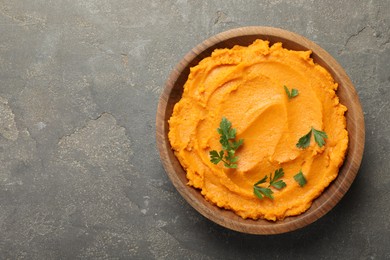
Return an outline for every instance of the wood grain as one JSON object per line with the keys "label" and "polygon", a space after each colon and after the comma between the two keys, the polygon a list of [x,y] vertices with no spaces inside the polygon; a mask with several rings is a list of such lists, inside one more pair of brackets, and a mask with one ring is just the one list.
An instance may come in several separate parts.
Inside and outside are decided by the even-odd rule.
{"label": "wood grain", "polygon": [[[359,98],[351,81],[344,70],[332,56],[316,44],[301,36],[291,32],[276,28],[268,27],[243,27],[221,33],[206,40],[191,50],[175,67],[167,80],[159,101],[156,117],[156,140],[162,163],[166,172],[173,184],[186,201],[200,213],[211,221],[230,229],[245,233],[258,234],[277,234],[292,231],[303,227],[315,221],[331,210],[340,200],[350,187],[357,174],[362,158],[365,140],[365,131],[363,114]],[[349,133],[349,144],[346,159],[336,179],[313,203],[310,209],[298,216],[288,217],[283,220],[272,222],[265,220],[259,220],[243,219],[232,212],[220,208],[206,201],[199,191],[187,185],[187,180],[183,169],[172,151],[168,138],[168,121],[171,116],[174,105],[180,100],[183,90],[183,86],[188,77],[190,68],[197,64],[204,58],[210,56],[213,50],[217,48],[230,48],[236,45],[248,46],[256,39],[268,40],[271,44],[282,41],[284,48],[295,50],[312,50],[312,57],[314,61],[328,70],[339,85],[337,93],[341,103],[348,107],[346,115],[347,121],[347,129]]]}

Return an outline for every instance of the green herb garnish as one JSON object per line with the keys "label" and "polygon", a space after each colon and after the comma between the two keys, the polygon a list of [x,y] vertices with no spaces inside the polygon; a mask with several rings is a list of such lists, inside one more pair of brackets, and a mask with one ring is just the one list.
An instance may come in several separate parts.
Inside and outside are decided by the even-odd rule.
{"label": "green herb garnish", "polygon": [[235,152],[243,143],[243,139],[236,141],[234,140],[236,136],[236,129],[231,128],[232,124],[227,118],[223,117],[220,123],[220,127],[216,130],[220,135],[220,142],[222,146],[222,150],[218,152],[218,151],[214,150],[210,151],[210,160],[213,164],[217,164],[222,161],[225,167],[230,168],[238,168],[236,163],[238,160],[238,156],[235,156]]}
{"label": "green herb garnish", "polygon": [[282,180],[277,181],[275,180],[279,179],[284,176],[284,173],[283,168],[279,168],[281,169],[276,170],[274,174],[274,176],[273,177],[271,172],[270,177],[270,186],[272,186],[278,189],[284,188],[286,185],[286,183]]}
{"label": "green herb garnish", "polygon": [[318,145],[320,147],[322,147],[325,143],[325,142],[324,138],[328,138],[326,133],[322,131],[317,130],[312,127],[311,126],[311,130],[305,135],[301,137],[296,145],[299,148],[307,148],[310,144],[311,134],[313,133],[315,141]]}
{"label": "green herb garnish", "polygon": [[263,199],[264,196],[269,197],[267,198],[273,199],[273,195],[272,197],[273,192],[270,188],[266,187],[257,186],[264,183],[265,183],[268,177],[267,175],[262,179],[260,180],[253,185],[254,190],[254,194],[260,199]]}
{"label": "green herb garnish", "polygon": [[303,136],[299,139],[297,145],[296,143],[296,147],[301,148],[305,148],[309,146],[310,145],[310,141],[312,132],[312,128],[307,134]]}
{"label": "green herb garnish", "polygon": [[302,172],[302,170],[300,170],[299,173],[294,176],[294,179],[301,187],[306,186],[304,185],[308,182],[307,181],[305,177]]}
{"label": "green herb garnish", "polygon": [[259,186],[259,185],[264,183],[267,181],[268,177],[267,175],[253,185],[254,190],[254,194],[260,199],[264,199],[262,198],[267,197],[273,200],[273,192],[270,188],[271,186],[277,189],[281,189],[285,187],[286,183],[282,180],[277,180],[285,175],[284,174],[283,168],[279,168],[281,169],[276,170],[273,176],[272,177],[272,173],[270,173],[270,184],[266,187]]}
{"label": "green herb garnish", "polygon": [[325,142],[324,138],[328,138],[327,134],[325,132],[317,130],[313,128],[312,129],[314,136],[315,142],[320,146],[318,147],[322,147],[325,143]]}
{"label": "green herb garnish", "polygon": [[288,88],[284,85],[284,88],[289,100],[297,96],[299,93],[297,89],[291,89],[291,93]]}

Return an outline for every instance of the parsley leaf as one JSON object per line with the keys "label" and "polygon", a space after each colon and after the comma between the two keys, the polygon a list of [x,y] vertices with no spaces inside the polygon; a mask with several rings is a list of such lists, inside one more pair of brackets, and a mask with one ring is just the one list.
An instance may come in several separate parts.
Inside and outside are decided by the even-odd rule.
{"label": "parsley leaf", "polygon": [[211,157],[210,161],[215,164],[218,164],[223,158],[223,154],[224,154],[223,150],[218,153],[217,151],[213,150],[214,151],[210,151],[210,157]]}
{"label": "parsley leaf", "polygon": [[302,172],[302,170],[300,170],[299,173],[294,176],[294,179],[301,187],[306,186],[304,185],[308,182],[307,181],[305,177]]}
{"label": "parsley leaf", "polygon": [[310,130],[307,134],[303,136],[299,139],[297,145],[296,143],[296,147],[301,148],[307,148],[310,144],[310,140],[312,132],[312,130]]}
{"label": "parsley leaf", "polygon": [[237,164],[238,158],[235,154],[235,152],[243,143],[243,139],[239,139],[238,141],[233,140],[236,136],[236,129],[231,128],[232,126],[231,122],[227,118],[223,117],[220,123],[220,127],[216,130],[220,135],[220,141],[223,150],[219,152],[215,150],[210,151],[210,160],[213,164],[217,164],[222,161],[225,167],[230,168],[237,168]]}
{"label": "parsley leaf", "polygon": [[315,142],[319,145],[317,146],[322,147],[325,143],[324,138],[328,138],[327,134],[325,132],[317,130],[312,127],[312,129],[314,136]]}
{"label": "parsley leaf", "polygon": [[315,142],[317,143],[319,147],[320,147],[324,146],[325,142],[324,138],[328,138],[327,134],[325,132],[318,130],[317,130],[312,127],[311,126],[311,130],[305,135],[301,137],[296,145],[296,147],[301,148],[306,148],[310,145],[310,141],[312,133],[313,133]]}
{"label": "parsley leaf", "polygon": [[271,199],[274,199],[273,194],[272,196],[273,192],[270,188],[272,186],[277,189],[281,189],[285,187],[286,183],[282,180],[277,180],[285,175],[284,174],[283,168],[279,168],[281,169],[276,170],[273,176],[271,172],[270,177],[270,185],[269,183],[268,187],[265,187],[257,186],[264,183],[267,181],[268,177],[267,175],[253,185],[254,193],[259,199],[264,199],[262,198],[267,197]]}
{"label": "parsley leaf", "polygon": [[288,88],[284,85],[284,88],[289,100],[297,96],[299,93],[297,89],[291,89],[291,93]]}
{"label": "parsley leaf", "polygon": [[278,189],[280,189],[286,186],[286,184],[283,180],[275,181],[278,179],[284,176],[284,173],[283,168],[279,168],[281,169],[276,170],[273,177],[272,176],[272,172],[270,175],[270,186],[272,186]]}
{"label": "parsley leaf", "polygon": [[264,196],[269,198],[272,199],[273,199],[273,195],[272,197],[273,192],[269,187],[265,187],[257,186],[266,182],[268,178],[268,176],[267,175],[253,185],[254,193],[259,199],[263,199],[264,197]]}
{"label": "parsley leaf", "polygon": [[265,183],[268,177],[267,175],[263,177],[264,178],[260,180],[253,185],[256,186],[260,184]]}
{"label": "parsley leaf", "polygon": [[270,188],[261,187],[257,186],[254,186],[254,193],[259,199],[263,199],[264,196],[269,198],[271,199],[275,198],[272,196],[273,192]]}

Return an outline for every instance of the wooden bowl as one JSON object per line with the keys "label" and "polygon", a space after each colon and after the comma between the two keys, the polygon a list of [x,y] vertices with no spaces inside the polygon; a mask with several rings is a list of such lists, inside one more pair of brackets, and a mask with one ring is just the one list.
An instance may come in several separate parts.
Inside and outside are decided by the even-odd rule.
{"label": "wooden bowl", "polygon": [[[358,171],[361,161],[364,147],[365,135],[364,119],[360,102],[355,89],[345,71],[332,56],[316,44],[301,36],[291,32],[276,28],[266,27],[244,27],[227,31],[216,35],[206,40],[191,50],[177,65],[171,73],[159,100],[156,118],[156,137],[162,163],[172,183],[187,202],[200,213],[211,221],[230,229],[245,233],[258,234],[274,234],[292,231],[305,226],[315,221],[331,210],[340,200],[350,187]],[[180,100],[183,90],[183,86],[187,80],[191,67],[195,66],[204,58],[210,56],[213,50],[219,48],[230,48],[235,45],[248,46],[256,39],[269,40],[271,45],[277,42],[282,42],[284,48],[295,50],[312,50],[312,57],[314,61],[328,70],[339,85],[337,93],[341,103],[348,107],[346,115],[347,121],[347,129],[349,133],[349,145],[345,161],[339,172],[338,176],[329,186],[313,203],[310,209],[301,215],[289,217],[275,222],[260,219],[260,220],[243,219],[231,211],[222,209],[205,200],[199,191],[187,185],[186,174],[173,152],[168,139],[168,121],[172,114],[174,105]]]}

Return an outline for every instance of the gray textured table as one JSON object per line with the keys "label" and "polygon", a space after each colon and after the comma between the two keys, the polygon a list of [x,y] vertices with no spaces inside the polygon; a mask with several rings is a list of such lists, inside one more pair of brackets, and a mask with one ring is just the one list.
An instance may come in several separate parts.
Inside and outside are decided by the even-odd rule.
{"label": "gray textured table", "polygon": [[[390,116],[390,46],[389,42],[390,4],[389,0],[365,1],[305,1],[301,0],[257,1],[131,1],[120,0],[14,1],[0,0],[0,259],[71,259],[82,258],[105,259],[129,258],[136,259],[242,259],[246,257],[252,259],[390,259],[390,156]],[[160,163],[155,144],[155,113],[160,92],[169,73],[178,60],[196,44],[216,33],[232,28],[250,25],[258,25],[280,27],[300,34],[319,44],[338,60],[348,73],[361,98],[366,120],[366,145],[362,166],[352,187],[338,205],[320,220],[305,228],[284,235],[258,236],[241,234],[215,225],[194,211],[178,194],[168,179]]]}

